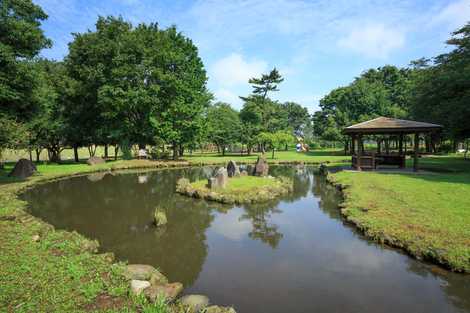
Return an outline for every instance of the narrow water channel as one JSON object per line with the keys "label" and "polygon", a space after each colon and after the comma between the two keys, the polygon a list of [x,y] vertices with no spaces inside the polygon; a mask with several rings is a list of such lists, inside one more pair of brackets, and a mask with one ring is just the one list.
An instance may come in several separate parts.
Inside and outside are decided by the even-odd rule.
{"label": "narrow water channel", "polygon": [[[29,202],[32,213],[60,229],[75,230],[90,238],[99,239],[102,251],[113,251],[118,259],[153,265],[165,273],[171,281],[180,281],[186,286],[185,293],[200,293],[208,295],[214,304],[233,305],[239,313],[267,312],[271,313],[344,312],[470,312],[470,276],[447,272],[435,266],[419,262],[398,251],[370,242],[341,219],[338,207],[339,196],[336,189],[325,183],[321,177],[313,174],[313,168],[273,167],[270,174],[294,176],[294,193],[275,201],[256,205],[232,206],[192,199],[174,193],[177,178],[187,177],[193,180],[206,177],[212,170],[208,168],[176,169],[137,173],[115,174],[96,174],[44,184],[27,192],[23,198]],[[167,226],[158,230],[152,226],[152,215],[156,205],[165,208],[168,219]]]}

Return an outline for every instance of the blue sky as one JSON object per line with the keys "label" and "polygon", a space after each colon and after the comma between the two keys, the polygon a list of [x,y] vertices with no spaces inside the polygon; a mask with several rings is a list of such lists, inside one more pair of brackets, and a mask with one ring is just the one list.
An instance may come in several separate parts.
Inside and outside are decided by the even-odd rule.
{"label": "blue sky", "polygon": [[241,106],[240,95],[246,95],[252,90],[246,80],[276,66],[285,78],[278,92],[272,95],[273,99],[297,102],[307,107],[312,112],[317,109],[319,99],[334,88],[348,83],[366,69],[387,64],[406,66],[410,61],[423,57],[432,57],[449,49],[445,43],[451,32],[470,20],[470,0],[382,0],[309,0],[201,0],[197,1],[167,0],[32,0],[47,12],[49,18],[42,26],[47,36],[55,42],[52,48],[42,51],[42,56],[60,60],[67,54],[67,44],[72,38],[71,33],[93,29],[98,15],[120,15],[134,24],[156,22],[165,27],[175,24],[179,30],[191,38],[198,47],[209,76],[208,87],[218,100],[230,103],[238,110]]}

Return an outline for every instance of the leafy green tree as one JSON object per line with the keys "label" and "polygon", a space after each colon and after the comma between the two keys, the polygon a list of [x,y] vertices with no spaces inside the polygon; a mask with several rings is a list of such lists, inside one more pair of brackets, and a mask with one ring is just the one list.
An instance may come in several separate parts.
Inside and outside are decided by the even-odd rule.
{"label": "leafy green tree", "polygon": [[416,86],[413,99],[412,113],[415,118],[420,120],[437,123],[444,125],[444,132],[447,137],[454,139],[454,142],[461,141],[470,137],[470,92],[470,22],[466,25],[454,32],[452,37],[446,43],[454,47],[452,51],[438,56],[433,60],[433,64],[430,64],[424,60],[419,60],[413,64],[417,70],[416,81]]}
{"label": "leafy green tree", "polygon": [[283,131],[278,131],[274,133],[270,132],[262,132],[257,136],[258,142],[264,146],[268,147],[272,152],[272,157],[274,160],[275,150],[278,148],[282,145],[285,145],[292,141],[293,139],[291,132]]}
{"label": "leafy green tree", "polygon": [[303,135],[303,131],[306,126],[310,123],[311,119],[307,108],[301,106],[301,105],[294,102],[286,102],[281,105],[283,110],[286,112],[287,118],[286,124],[291,127],[296,135]]}
{"label": "leafy green tree", "polygon": [[247,152],[249,156],[253,148],[258,142],[258,138],[257,137],[262,130],[262,113],[259,107],[256,103],[251,101],[247,101],[244,105],[240,112],[240,119],[242,123],[241,142],[247,146]]}
{"label": "leafy green tree", "polygon": [[14,149],[25,146],[27,141],[28,136],[28,132],[25,124],[17,122],[9,117],[5,116],[4,114],[0,114],[0,169],[3,169],[4,165],[4,161],[3,156],[5,149]]}
{"label": "leafy green tree", "polygon": [[34,99],[38,105],[38,112],[29,123],[30,133],[30,148],[35,147],[38,160],[40,152],[43,148],[47,149],[50,160],[55,162],[60,161],[60,153],[65,147],[66,143],[65,130],[68,126],[64,118],[65,104],[71,100],[69,96],[73,85],[62,62],[58,62],[41,59],[35,61],[33,65],[36,75],[37,86],[34,93]]}
{"label": "leafy green tree", "polygon": [[249,81],[253,88],[253,94],[261,97],[263,103],[266,100],[268,92],[278,91],[277,86],[284,80],[276,68],[274,68],[267,74],[262,74],[260,78],[251,78]]}
{"label": "leafy green tree", "polygon": [[33,3],[29,0],[1,0],[0,5],[0,102],[2,104],[0,108],[0,113],[10,116],[16,122],[27,121],[30,117],[34,115],[35,109],[31,99],[35,84],[34,77],[30,72],[29,64],[24,61],[35,57],[42,48],[50,47],[51,42],[44,35],[40,28],[41,22],[48,17],[41,8]]}
{"label": "leafy green tree", "polygon": [[226,147],[231,144],[237,143],[240,139],[241,125],[239,113],[230,106],[229,104],[218,102],[208,108],[207,113],[207,120],[206,124],[207,130],[207,136],[210,141],[217,145],[219,152],[221,149],[223,156],[225,153]]}

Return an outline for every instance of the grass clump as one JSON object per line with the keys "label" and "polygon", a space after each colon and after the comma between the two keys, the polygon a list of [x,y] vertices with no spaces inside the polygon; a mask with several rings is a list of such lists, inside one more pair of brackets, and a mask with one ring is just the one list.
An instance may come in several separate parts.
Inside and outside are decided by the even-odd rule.
{"label": "grass clump", "polygon": [[229,178],[225,188],[221,188],[209,189],[207,185],[207,180],[201,180],[191,183],[184,179],[178,181],[177,188],[177,192],[193,197],[230,204],[235,203],[239,204],[244,203],[251,203],[267,201],[292,191],[293,187],[293,180],[285,177],[280,177],[276,178],[272,177],[244,176],[235,177]]}

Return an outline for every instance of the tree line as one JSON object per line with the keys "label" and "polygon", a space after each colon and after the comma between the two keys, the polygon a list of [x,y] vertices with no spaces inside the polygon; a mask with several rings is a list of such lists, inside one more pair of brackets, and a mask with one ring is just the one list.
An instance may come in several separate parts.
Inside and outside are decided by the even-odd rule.
{"label": "tree line", "polygon": [[295,103],[279,103],[269,99],[268,93],[276,90],[282,79],[276,69],[250,81],[254,86],[253,94],[243,99],[245,104],[241,112],[235,111],[229,104],[211,103],[213,97],[207,89],[207,75],[195,44],[174,27],[162,29],[156,23],[133,25],[120,17],[98,17],[95,30],[73,34],[73,39],[68,46],[68,53],[62,61],[49,60],[38,57],[40,50],[53,45],[40,28],[41,24],[47,17],[43,10],[29,0],[7,0],[0,3],[0,61],[2,69],[0,73],[0,153],[6,149],[26,149],[39,160],[41,152],[46,150],[51,161],[60,161],[60,152],[66,148],[73,148],[76,162],[79,148],[87,147],[91,157],[95,154],[97,145],[105,146],[104,154],[108,158],[108,147],[113,146],[115,157],[120,149],[124,157],[131,157],[131,147],[153,145],[156,157],[166,157],[171,153],[175,160],[186,151],[212,142],[223,153],[235,144],[242,144],[249,154],[255,145],[261,149],[272,149],[292,141],[292,131],[300,131],[304,124],[309,123],[309,116],[306,109]]}
{"label": "tree line", "polygon": [[[455,151],[459,143],[466,143],[467,151],[470,134],[470,22],[455,32],[447,42],[453,49],[432,59],[421,59],[411,62],[408,67],[402,68],[388,65],[375,69],[370,69],[364,72],[349,85],[335,89],[320,100],[320,111],[313,113],[314,135],[324,140],[342,142],[347,150],[348,146],[348,137],[342,134],[342,129],[353,124],[365,121],[380,116],[408,119],[440,124],[444,126],[442,139],[451,143],[447,150]],[[425,138],[426,146],[432,150],[433,146],[433,138]]]}

